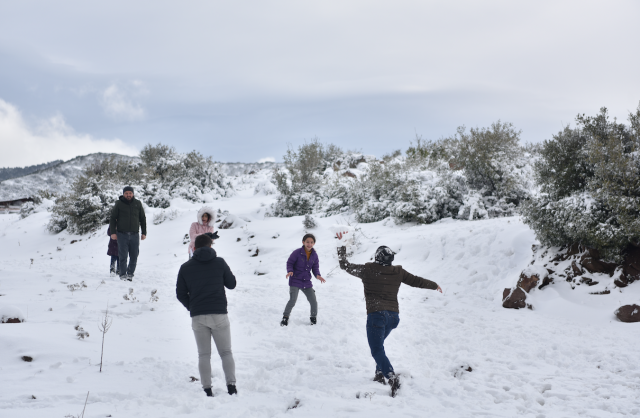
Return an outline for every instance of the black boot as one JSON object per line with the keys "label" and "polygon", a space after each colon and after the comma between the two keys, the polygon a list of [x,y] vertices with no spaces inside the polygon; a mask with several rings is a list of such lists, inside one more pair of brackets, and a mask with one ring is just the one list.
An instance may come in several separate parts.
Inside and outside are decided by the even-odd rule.
{"label": "black boot", "polygon": [[228,394],[230,395],[237,394],[237,390],[235,384],[229,384],[228,386],[227,384]]}
{"label": "black boot", "polygon": [[401,386],[400,380],[400,376],[392,373],[391,372],[388,380],[389,384],[391,387],[391,397],[396,397],[397,393],[397,392]]}
{"label": "black boot", "polygon": [[318,322],[317,321],[315,316],[311,316],[313,317],[310,317],[311,324],[314,325]]}
{"label": "black boot", "polygon": [[373,380],[374,381],[378,382],[384,385],[386,385],[386,382],[384,376],[380,370],[376,370]]}
{"label": "black boot", "polygon": [[212,392],[212,389],[210,388],[205,388],[204,390],[205,392],[208,397],[212,397],[214,396]]}
{"label": "black boot", "polygon": [[288,321],[289,317],[285,316],[283,316],[283,318],[280,324],[282,326],[288,326]]}

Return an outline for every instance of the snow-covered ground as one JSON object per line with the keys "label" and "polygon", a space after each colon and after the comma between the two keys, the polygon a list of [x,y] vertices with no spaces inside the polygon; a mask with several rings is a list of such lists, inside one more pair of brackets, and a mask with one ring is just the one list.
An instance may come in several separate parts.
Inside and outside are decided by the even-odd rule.
{"label": "snow-covered ground", "polygon": [[[359,246],[350,261],[366,263],[380,244],[397,250],[396,263],[413,273],[438,282],[445,294],[402,286],[400,293],[400,325],[386,341],[386,353],[405,380],[397,398],[390,398],[388,387],[371,381],[376,366],[368,351],[365,330],[366,314],[361,281],[339,270],[330,225],[349,221],[343,217],[317,218],[318,226],[314,230],[325,284],[315,284],[319,306],[318,326],[309,326],[307,301],[301,294],[287,328],[278,326],[288,297],[285,263],[289,253],[302,244],[302,218],[264,218],[265,208],[274,201],[273,195],[254,194],[254,183],[265,180],[257,175],[254,182],[244,182],[235,198],[217,200],[213,205],[245,220],[244,226],[222,231],[214,248],[228,263],[239,281],[236,290],[227,291],[239,396],[227,396],[219,358],[213,353],[214,398],[207,398],[198,382],[191,382],[190,376],[198,377],[197,354],[188,313],[175,298],[176,271],[187,258],[187,246],[182,243],[199,206],[177,200],[171,204],[178,217],[153,226],[153,209],[148,209],[148,239],[142,242],[135,279],[131,284],[109,276],[106,226],[91,236],[50,235],[43,229],[51,214],[42,211],[22,220],[15,215],[0,215],[0,310],[20,310],[27,320],[20,324],[0,324],[0,417],[61,417],[80,414],[89,391],[85,417],[280,417],[481,417],[602,417],[640,415],[640,324],[619,323],[612,313],[621,303],[640,299],[640,283],[629,286],[624,292],[598,296],[572,291],[567,283],[556,283],[532,294],[535,310],[508,310],[501,307],[502,289],[513,286],[530,260],[534,233],[516,217],[471,222],[447,220],[424,226],[394,225],[391,221],[358,225]],[[114,323],[106,335],[103,372],[99,373],[101,336],[97,326],[108,305]],[[71,292],[67,286],[84,282],[87,287]],[[78,340],[77,324],[91,335]],[[132,288],[135,301],[124,300]],[[149,301],[155,288],[159,301]],[[33,362],[22,361],[21,356],[33,356]]]}

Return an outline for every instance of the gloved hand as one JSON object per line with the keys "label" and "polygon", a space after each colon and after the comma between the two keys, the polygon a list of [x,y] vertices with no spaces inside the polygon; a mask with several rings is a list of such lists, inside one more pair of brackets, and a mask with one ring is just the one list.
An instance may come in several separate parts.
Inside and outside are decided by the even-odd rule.
{"label": "gloved hand", "polygon": [[219,239],[218,233],[217,231],[213,233],[208,232],[203,235],[205,235],[212,239],[212,240]]}

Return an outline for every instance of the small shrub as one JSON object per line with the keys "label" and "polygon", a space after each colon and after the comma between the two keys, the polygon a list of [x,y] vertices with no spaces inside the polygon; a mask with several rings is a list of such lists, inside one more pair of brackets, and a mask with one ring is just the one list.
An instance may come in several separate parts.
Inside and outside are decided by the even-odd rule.
{"label": "small shrub", "polygon": [[303,220],[303,226],[305,230],[307,230],[315,228],[317,225],[315,220],[311,215],[307,214],[305,216]]}

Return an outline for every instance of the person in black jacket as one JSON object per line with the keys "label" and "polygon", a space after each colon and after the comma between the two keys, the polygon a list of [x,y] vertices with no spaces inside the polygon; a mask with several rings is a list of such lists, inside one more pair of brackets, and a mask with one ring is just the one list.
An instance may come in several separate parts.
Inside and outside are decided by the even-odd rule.
{"label": "person in black jacket", "polygon": [[213,240],[207,235],[199,235],[195,241],[195,250],[191,259],[182,265],[179,271],[176,286],[176,295],[178,299],[188,310],[192,319],[192,325],[198,349],[199,359],[199,372],[203,388],[208,396],[213,396],[211,385],[211,339],[213,338],[222,361],[222,365],[229,395],[236,394],[235,364],[232,353],[231,344],[230,324],[227,313],[227,302],[225,288],[232,289],[236,288],[236,280],[225,260],[219,257],[211,247]]}
{"label": "person in black jacket", "polygon": [[[127,280],[132,281],[136,267],[139,253],[140,240],[145,240],[147,235],[146,218],[143,206],[141,201],[135,199],[132,186],[126,186],[123,190],[123,194],[116,202],[111,212],[110,221],[110,226],[111,238],[117,241],[120,270],[119,272],[121,280]],[[131,260],[127,264],[127,257]],[[141,228],[141,236],[138,235]]]}

